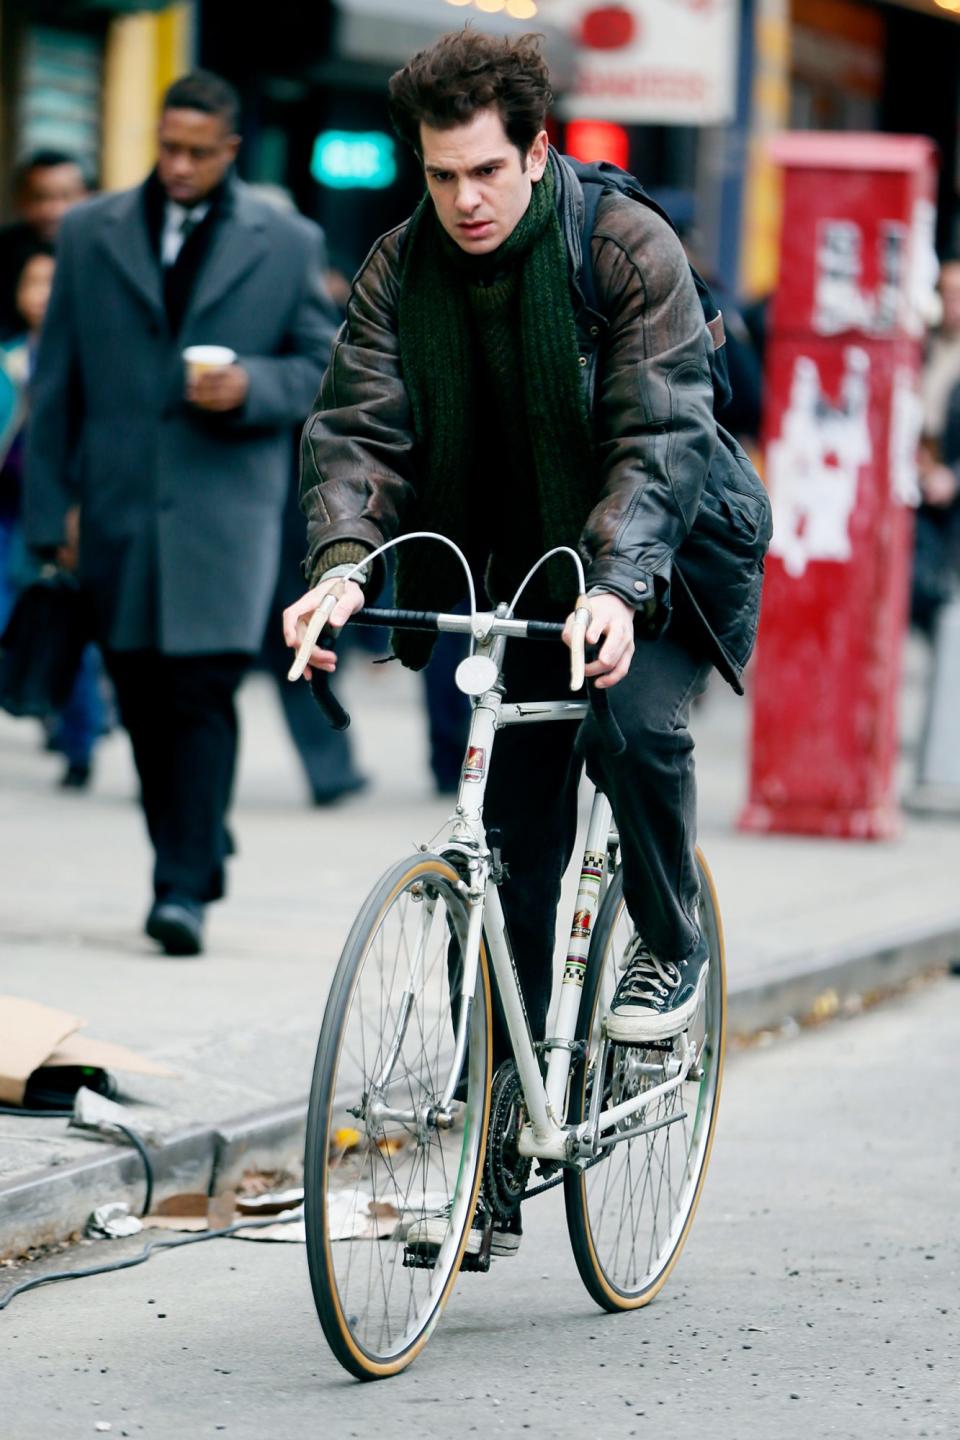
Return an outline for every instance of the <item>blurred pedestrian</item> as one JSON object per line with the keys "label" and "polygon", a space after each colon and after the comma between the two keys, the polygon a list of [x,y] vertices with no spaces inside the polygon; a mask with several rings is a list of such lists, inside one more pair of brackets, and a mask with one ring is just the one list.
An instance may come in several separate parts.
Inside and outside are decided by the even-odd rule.
{"label": "blurred pedestrian", "polygon": [[56,239],[62,219],[71,207],[86,198],[89,193],[83,171],[75,158],[62,151],[46,149],[34,152],[17,167],[14,184],[14,199],[20,219],[0,230],[0,340],[16,335],[21,326],[15,299],[17,280],[28,257],[38,251],[48,251]]}
{"label": "blurred pedestrian", "polygon": [[264,637],[261,659],[263,666],[275,682],[286,725],[307,780],[313,805],[322,807],[333,805],[366,788],[368,781],[355,768],[349,731],[335,731],[320,711],[308,687],[287,681],[290,657],[283,640],[282,625],[283,610],[302,584],[303,519],[298,497],[299,477],[291,455],[290,483],[282,521],[279,572]]}
{"label": "blurred pedestrian", "polygon": [[[354,770],[352,740],[347,731],[334,731],[317,706],[306,687],[288,682],[289,656],[282,638],[282,613],[291,596],[296,593],[301,580],[302,520],[298,499],[299,482],[298,461],[300,430],[297,426],[291,448],[291,475],[282,521],[278,575],[259,658],[262,667],[274,682],[287,728],[309,785],[313,805],[328,806],[364,789],[368,781]],[[296,214],[296,205],[291,193],[284,187],[268,182],[248,186],[251,192],[284,214]],[[324,284],[338,324],[344,319],[343,310],[333,292],[338,276],[324,263]]]}
{"label": "blurred pedestrian", "polygon": [[[281,515],[289,480],[289,431],[309,411],[328,353],[333,322],[321,282],[322,234],[302,217],[284,215],[251,195],[234,174],[240,102],[231,85],[199,70],[172,84],[162,101],[156,168],[139,188],[98,198],[65,218],[57,274],[39,354],[27,475],[27,537],[36,547],[49,550],[63,543],[65,517],[76,498],[80,504],[80,578],[91,593],[123,722],[130,735],[154,855],[154,898],[145,929],[169,954],[197,954],[203,949],[204,906],[224,894],[224,862],[232,847],[226,825],[238,747],[235,694],[260,645],[276,575]],[[219,348],[185,365],[182,352],[196,345]]]}
{"label": "blurred pedestrian", "polygon": [[11,326],[12,334],[0,344],[0,630],[5,625],[18,591],[27,578],[26,558],[22,551],[20,517],[22,498],[22,477],[30,376],[53,278],[54,262],[50,246],[27,257],[13,277],[14,313],[17,322]]}
{"label": "blurred pedestrian", "polygon": [[[44,244],[25,259],[13,290],[17,323],[15,336],[0,344],[0,630],[4,626],[20,589],[34,578],[35,568],[23,543],[21,515],[24,465],[29,411],[29,391],[41,331],[53,283],[54,261],[50,246]],[[91,777],[94,747],[106,727],[107,711],[103,695],[102,663],[96,645],[87,645],[67,705],[59,716],[48,717],[48,748],[61,752],[67,760],[60,784],[69,789],[85,789]],[[59,558],[72,565],[68,546]],[[76,524],[76,514],[71,513],[68,529]]]}
{"label": "blurred pedestrian", "polygon": [[922,501],[916,515],[914,568],[910,616],[917,629],[931,637],[938,612],[955,588],[960,567],[960,387],[960,257],[951,257],[942,262],[938,283],[941,306],[940,324],[929,336],[922,377],[923,433],[918,456],[918,475]]}

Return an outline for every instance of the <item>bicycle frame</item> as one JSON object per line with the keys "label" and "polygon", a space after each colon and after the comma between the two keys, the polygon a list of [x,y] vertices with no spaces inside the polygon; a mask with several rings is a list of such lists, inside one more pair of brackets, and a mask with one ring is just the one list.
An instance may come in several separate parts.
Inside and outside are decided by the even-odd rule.
{"label": "bicycle frame", "polygon": [[[617,1105],[602,1107],[597,1086],[589,1119],[576,1127],[565,1124],[568,1088],[591,933],[616,841],[609,802],[600,792],[594,792],[554,1033],[539,1045],[534,1044],[506,929],[498,887],[502,877],[497,856],[492,855],[483,822],[483,803],[496,731],[515,724],[582,721],[589,709],[586,700],[504,703],[501,667],[507,637],[526,635],[526,625],[499,612],[495,615],[465,616],[438,616],[438,630],[474,634],[475,652],[494,661],[497,680],[473,701],[466,758],[461,774],[454,821],[439,853],[459,859],[459,869],[466,874],[459,887],[469,907],[454,1058],[442,1097],[428,1119],[439,1125],[452,1123],[451,1103],[463,1068],[482,939],[486,940],[529,1117],[519,1136],[520,1154],[581,1167],[618,1142],[686,1117],[681,1113],[655,1125],[624,1128],[624,1122],[664,1094],[679,1087],[695,1069],[697,1057],[684,1032],[662,1066],[642,1067],[666,1075],[664,1081]],[[414,1118],[382,1107],[378,1117]],[[547,1054],[546,1076],[542,1076],[537,1049]],[[602,1037],[598,1065],[605,1064],[607,1040]],[[388,1054],[399,1051],[402,1032]]]}

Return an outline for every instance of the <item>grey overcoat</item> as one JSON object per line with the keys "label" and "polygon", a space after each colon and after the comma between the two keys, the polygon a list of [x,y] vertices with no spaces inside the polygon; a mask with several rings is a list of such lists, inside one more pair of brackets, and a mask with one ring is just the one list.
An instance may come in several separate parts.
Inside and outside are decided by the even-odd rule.
{"label": "grey overcoat", "polygon": [[[310,411],[327,358],[336,320],[322,283],[323,233],[309,221],[277,211],[231,180],[231,203],[217,226],[178,335],[171,337],[163,305],[161,270],[150,245],[142,187],[96,199],[69,213],[62,228],[53,293],[38,354],[32,397],[26,472],[25,520],[28,543],[41,549],[61,543],[66,510],[79,499],[81,507],[80,575],[95,599],[104,640],[115,649],[155,648],[172,655],[258,650],[276,575],[281,514],[291,472],[291,431]],[[235,349],[251,381],[243,410],[225,415],[205,412],[186,404],[181,350],[190,344],[218,344]]]}

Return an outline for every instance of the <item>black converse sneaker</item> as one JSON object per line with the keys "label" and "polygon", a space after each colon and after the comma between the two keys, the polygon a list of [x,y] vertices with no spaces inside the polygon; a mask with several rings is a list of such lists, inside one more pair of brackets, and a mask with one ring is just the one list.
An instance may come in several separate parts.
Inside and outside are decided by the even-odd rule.
{"label": "black converse sneaker", "polygon": [[[406,1234],[406,1244],[410,1248],[440,1247],[446,1238],[449,1227],[449,1212],[445,1211],[433,1216],[427,1216],[412,1225]],[[514,1255],[518,1249],[523,1234],[519,1209],[507,1221],[495,1216],[493,1221],[489,1255],[495,1259]],[[467,1238],[464,1256],[480,1254],[483,1239],[486,1219],[484,1210],[479,1206]]]}
{"label": "black converse sneaker", "polygon": [[608,1038],[623,1043],[634,1044],[662,1040],[676,1035],[687,1027],[702,1001],[705,990],[709,959],[706,943],[702,938],[690,957],[679,963],[661,960],[650,951],[639,936],[635,936],[626,952],[624,973],[614,993],[606,1023]]}

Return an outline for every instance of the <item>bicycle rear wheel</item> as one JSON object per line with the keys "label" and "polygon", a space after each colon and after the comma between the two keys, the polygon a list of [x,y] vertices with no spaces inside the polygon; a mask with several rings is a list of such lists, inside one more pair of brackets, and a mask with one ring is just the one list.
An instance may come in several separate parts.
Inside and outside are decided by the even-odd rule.
{"label": "bicycle rear wheel", "polygon": [[[648,1305],[665,1283],[686,1241],[703,1185],[716,1126],[725,1044],[726,981],[722,928],[713,881],[699,851],[700,923],[709,945],[710,963],[704,1003],[687,1032],[698,1053],[696,1069],[683,1084],[621,1122],[621,1128],[658,1126],[643,1134],[620,1141],[586,1171],[567,1171],[564,1186],[569,1235],[580,1275],[597,1304],[612,1312]],[[594,1087],[599,1084],[606,1101],[619,1102],[663,1082],[673,1055],[672,1046],[607,1046],[602,1075],[599,1071],[603,1021],[620,975],[620,961],[635,931],[623,898],[622,877],[619,871],[611,882],[598,915],[588,957],[578,1036],[587,1042],[586,1061],[574,1081],[569,1118],[575,1124],[587,1118]]]}
{"label": "bicycle rear wheel", "polygon": [[[469,1020],[467,1057],[452,1126],[440,1129],[430,1111],[440,1100],[454,1057],[458,983],[469,916],[453,866],[433,855],[402,861],[386,874],[365,903],[347,940],[328,1000],[316,1058],[308,1116],[305,1164],[305,1218],[309,1269],[318,1314],[328,1342],[341,1363],[359,1379],[382,1378],[402,1371],[423,1348],[456,1278],[478,1198],[488,1119],[491,1057],[490,987],[483,946]],[[437,1244],[407,1243],[408,1232],[430,1219]]]}

